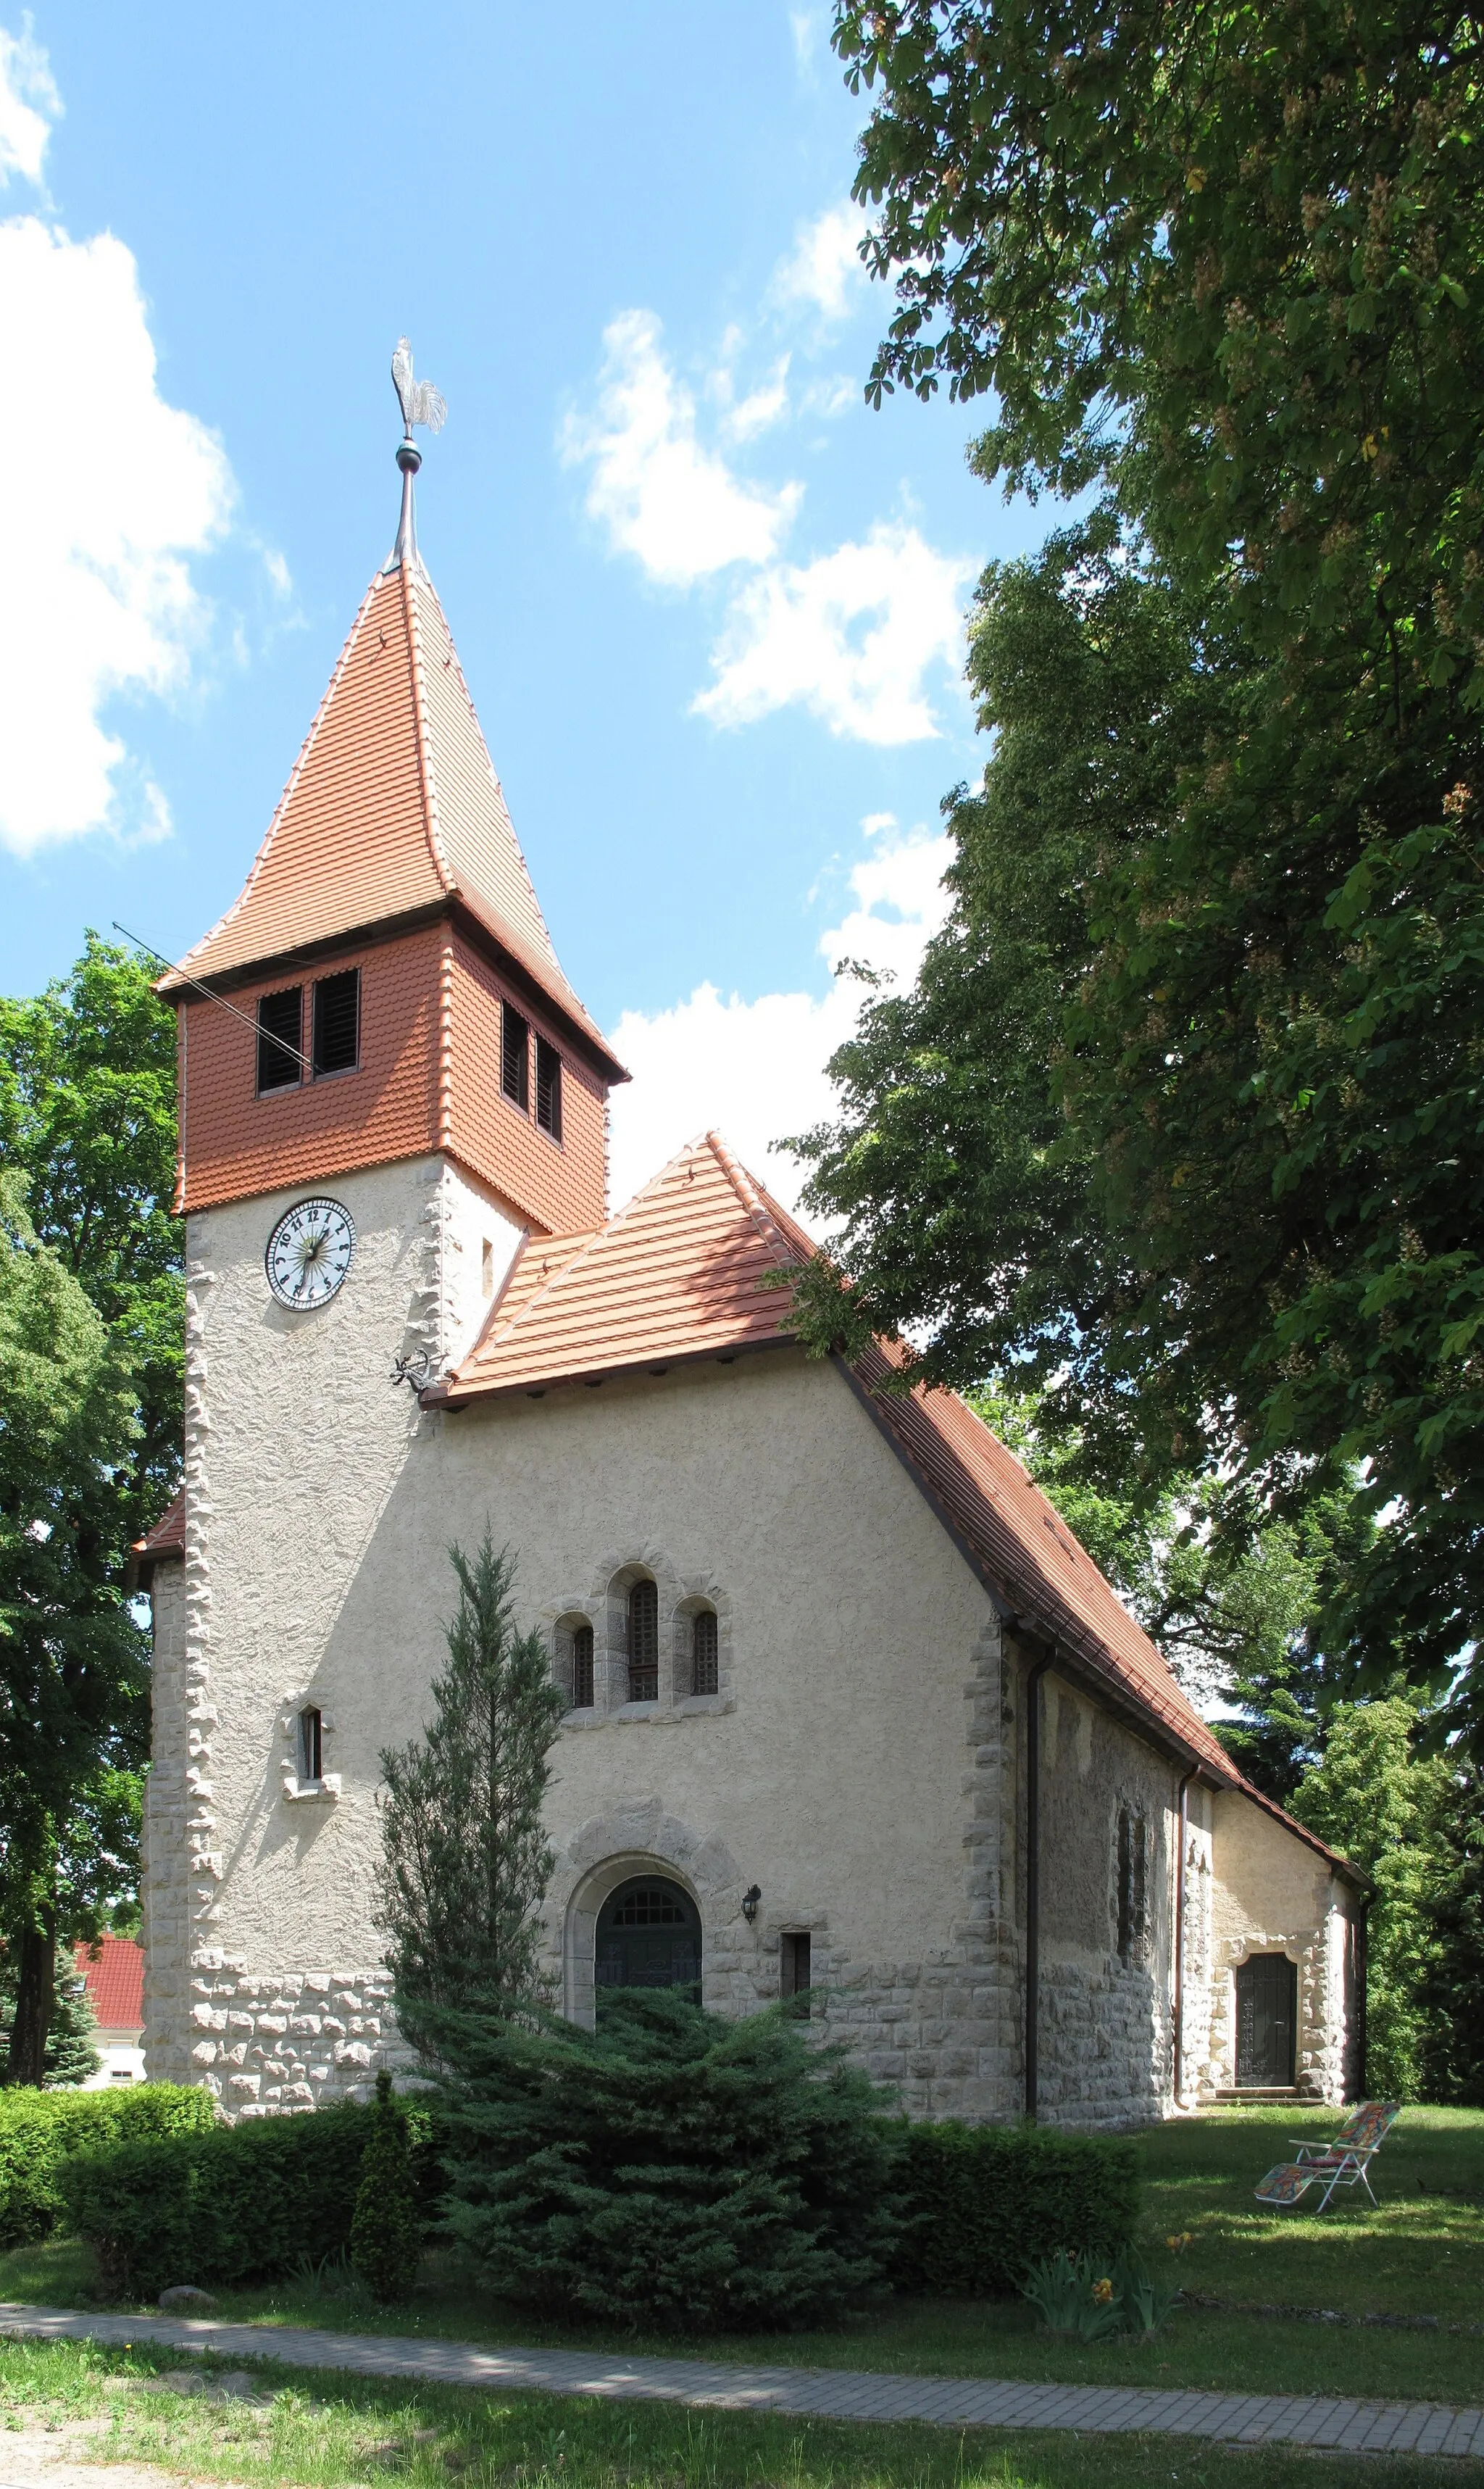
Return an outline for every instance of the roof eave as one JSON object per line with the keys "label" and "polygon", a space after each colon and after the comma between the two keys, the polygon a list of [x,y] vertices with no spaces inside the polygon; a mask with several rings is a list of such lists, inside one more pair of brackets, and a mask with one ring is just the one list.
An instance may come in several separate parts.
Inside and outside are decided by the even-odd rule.
{"label": "roof eave", "polygon": [[480,1384],[452,1381],[425,1387],[419,1395],[420,1406],[457,1411],[474,1402],[541,1396],[557,1389],[580,1387],[594,1388],[607,1381],[648,1376],[660,1378],[676,1368],[710,1363],[730,1363],[745,1356],[799,1345],[791,1332],[760,1338],[717,1341],[699,1348],[604,1362],[577,1370],[529,1374],[508,1383]]}

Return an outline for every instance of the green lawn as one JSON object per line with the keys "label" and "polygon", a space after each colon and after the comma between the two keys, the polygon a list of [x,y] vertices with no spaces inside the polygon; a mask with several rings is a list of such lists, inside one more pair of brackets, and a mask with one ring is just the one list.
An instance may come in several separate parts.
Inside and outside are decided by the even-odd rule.
{"label": "green lawn", "polygon": [[197,2480],[302,2484],[302,2489],[356,2489],[393,2476],[421,2489],[1484,2489],[1484,2465],[1413,2458],[1313,2456],[1277,2449],[1239,2451],[1182,2439],[939,2430],[924,2424],[874,2425],[700,2412],[652,2405],[412,2387],[261,2366],[263,2408],[149,2389],[168,2358],[59,2344],[0,2347],[0,2411],[8,2427],[56,2430],[58,2450],[94,2462],[149,2462]]}
{"label": "green lawn", "polygon": [[[806,2333],[688,2338],[551,2323],[471,2286],[448,2262],[430,2258],[424,2282],[408,2312],[379,2310],[358,2294],[292,2283],[218,2296],[222,2313],[271,2326],[296,2323],[533,2346],[576,2344],[798,2364],[1068,2382],[1184,2386],[1476,2402],[1484,2389],[1484,2338],[1477,2332],[1321,2325],[1241,2311],[1264,2303],[1439,2317],[1446,2327],[1484,2320],[1484,2112],[1407,2110],[1374,2173],[1381,2210],[1348,2196],[1322,2217],[1268,2215],[1252,2199],[1253,2185],[1292,2133],[1333,2131],[1333,2115],[1264,2109],[1206,2115],[1144,2134],[1147,2238],[1191,2231],[1181,2273],[1189,2289],[1230,2303],[1227,2311],[1182,2307],[1157,2337],[1081,2346],[1045,2335],[1022,2303],[899,2301],[872,2318]],[[59,2240],[0,2257],[0,2298],[76,2305],[94,2296],[95,2278],[83,2249]]]}

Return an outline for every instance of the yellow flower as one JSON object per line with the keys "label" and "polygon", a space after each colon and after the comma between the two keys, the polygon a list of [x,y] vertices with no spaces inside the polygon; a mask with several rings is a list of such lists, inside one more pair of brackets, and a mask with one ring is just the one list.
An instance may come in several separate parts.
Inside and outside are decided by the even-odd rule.
{"label": "yellow flower", "polygon": [[1113,2284],[1110,2278],[1104,2277],[1094,2284],[1093,2297],[1098,2303],[1105,2305],[1111,2301],[1113,2294]]}

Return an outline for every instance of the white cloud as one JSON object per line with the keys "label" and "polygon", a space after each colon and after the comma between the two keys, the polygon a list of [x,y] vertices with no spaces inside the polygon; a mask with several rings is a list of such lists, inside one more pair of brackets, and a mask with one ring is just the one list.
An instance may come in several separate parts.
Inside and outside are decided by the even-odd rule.
{"label": "white cloud", "polygon": [[779,265],[774,280],[775,293],[786,303],[809,308],[828,322],[843,318],[856,295],[869,281],[858,252],[865,227],[862,210],[848,200],[828,210],[798,229],[792,253]]}
{"label": "white cloud", "polygon": [[807,84],[814,83],[814,62],[823,30],[820,14],[809,9],[794,9],[788,14],[797,72]]}
{"label": "white cloud", "polygon": [[11,487],[6,524],[8,593],[0,607],[0,842],[19,853],[102,826],[158,838],[169,826],[164,798],[130,759],[125,741],[101,721],[105,705],[120,695],[167,696],[184,688],[210,616],[186,558],[211,546],[224,529],[234,493],[222,447],[199,421],[162,399],[133,257],[108,234],[81,243],[32,216],[0,224],[0,283],[13,372],[45,376],[45,415],[27,424],[23,488]]}
{"label": "white cloud", "polygon": [[738,442],[750,440],[783,420],[788,412],[787,376],[790,358],[785,354],[778,362],[767,380],[742,399],[728,405],[723,419],[727,437]]}
{"label": "white cloud", "polygon": [[562,430],[562,454],[567,463],[590,468],[586,503],[589,514],[606,528],[613,547],[635,554],[652,578],[669,585],[685,586],[735,562],[760,563],[772,558],[794,514],[803,488],[792,483],[771,491],[738,479],[721,457],[701,446],[697,437],[695,396],[678,379],[661,350],[661,325],[651,312],[625,311],[607,328],[598,412],[585,417],[569,416]]}
{"label": "white cloud", "polygon": [[884,746],[933,737],[938,731],[924,678],[937,665],[961,673],[963,655],[962,594],[973,565],[932,550],[913,527],[877,525],[864,544],[845,544],[803,566],[774,565],[739,590],[713,660],[716,680],[693,701],[694,709],[724,728],[749,724],[785,705],[802,704],[836,734]]}
{"label": "white cloud", "polygon": [[612,1199],[618,1207],[699,1130],[717,1128],[753,1172],[792,1208],[806,1172],[788,1153],[771,1154],[769,1144],[833,1115],[838,1101],[824,1065],[854,1027],[864,990],[856,979],[833,975],[837,961],[853,958],[910,984],[929,937],[945,919],[949,902],[940,881],[953,850],[950,839],[921,830],[893,838],[894,816],[878,814],[864,823],[874,848],[850,873],[852,904],[817,946],[832,969],[832,983],[822,999],[801,992],[725,998],[707,983],[667,1012],[626,1014],[612,1034],[615,1049],[635,1076],[612,1100]]}
{"label": "white cloud", "polygon": [[[81,243],[32,215],[0,222],[0,283],[10,372],[26,398],[22,469],[7,484],[7,594],[0,608],[0,844],[19,854],[102,827],[140,842],[169,835],[168,803],[103,714],[120,696],[167,696],[183,688],[209,616],[186,561],[224,529],[234,489],[222,448],[199,421],[161,399],[135,262],[124,243],[106,234]],[[18,39],[0,29],[0,172],[40,184],[49,121],[62,107],[27,21]]]}
{"label": "white cloud", "polygon": [[50,73],[46,53],[33,40],[30,14],[24,15],[19,38],[0,27],[0,188],[15,174],[34,186],[41,186],[51,122],[62,115],[62,102]]}

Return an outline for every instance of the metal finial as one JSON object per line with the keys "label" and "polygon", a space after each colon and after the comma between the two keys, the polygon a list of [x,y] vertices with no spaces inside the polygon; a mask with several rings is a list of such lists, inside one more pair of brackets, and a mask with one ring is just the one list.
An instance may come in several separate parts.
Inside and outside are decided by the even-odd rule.
{"label": "metal finial", "polygon": [[392,358],[391,371],[406,432],[395,455],[403,479],[402,504],[396,542],[387,568],[391,571],[403,565],[420,566],[415,535],[414,479],[421,465],[421,453],[413,439],[413,427],[418,423],[436,435],[446,421],[446,402],[431,382],[414,380],[411,343],[405,336],[399,339]]}

